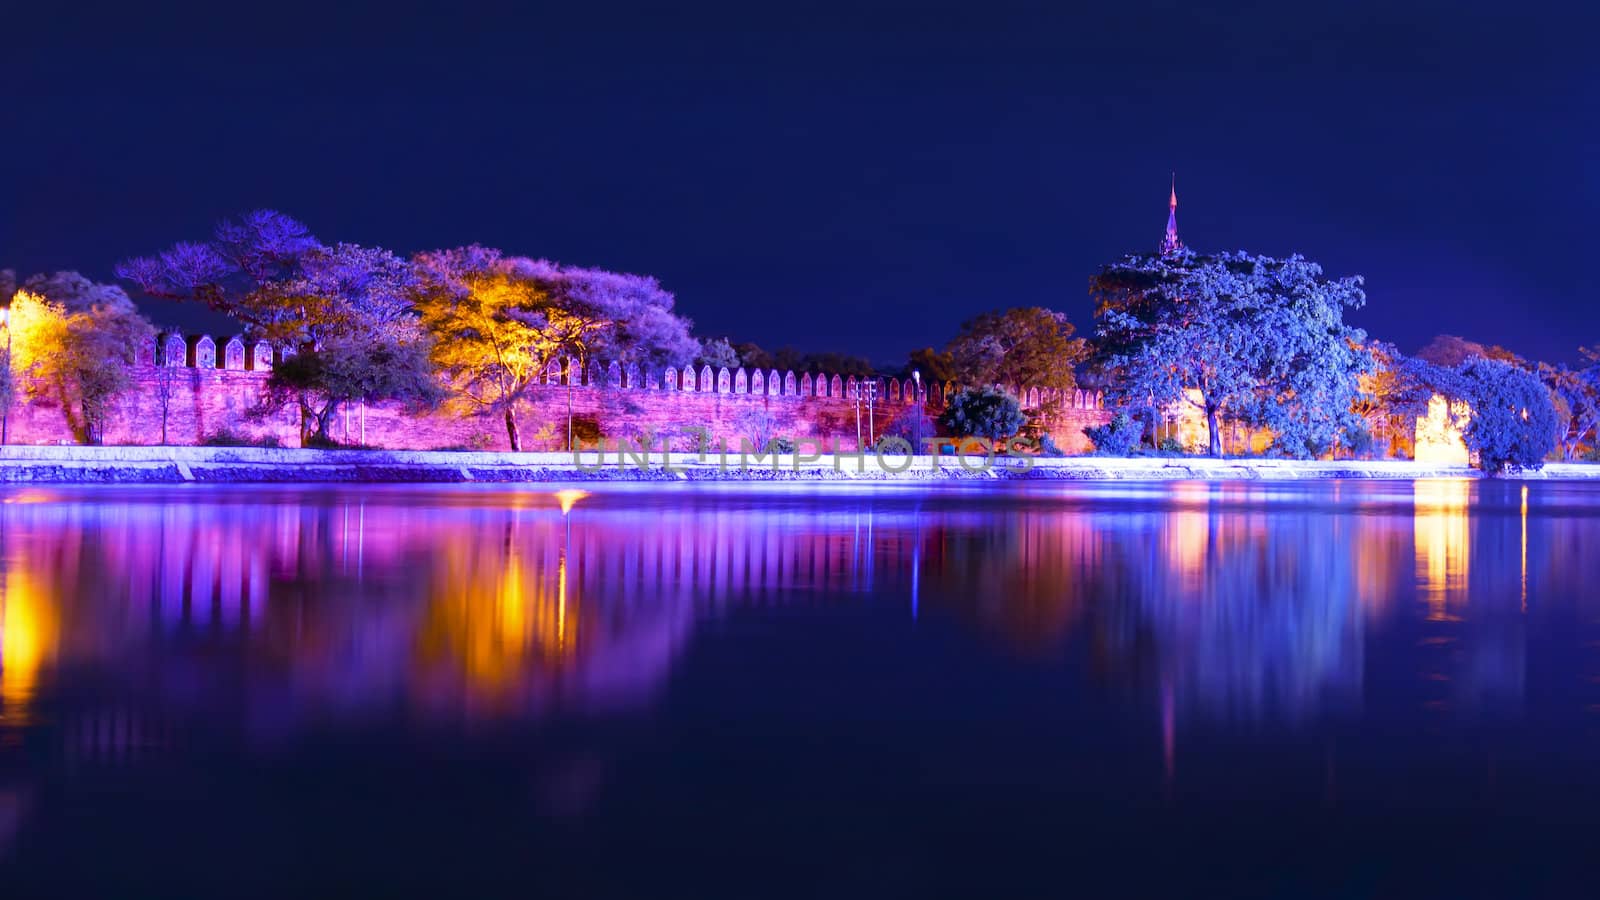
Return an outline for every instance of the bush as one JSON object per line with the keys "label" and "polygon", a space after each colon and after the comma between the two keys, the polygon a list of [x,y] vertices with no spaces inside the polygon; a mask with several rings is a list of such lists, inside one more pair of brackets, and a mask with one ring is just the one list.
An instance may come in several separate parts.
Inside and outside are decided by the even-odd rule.
{"label": "bush", "polygon": [[273,449],[281,447],[281,443],[277,437],[270,435],[254,438],[224,428],[204,438],[202,446],[221,447],[253,447]]}
{"label": "bush", "polygon": [[990,439],[997,443],[1016,434],[1025,425],[1027,420],[1017,399],[1003,390],[992,387],[978,388],[963,388],[950,397],[946,409],[940,418],[940,424],[956,437],[976,436]]}
{"label": "bush", "polygon": [[1188,448],[1177,439],[1173,437],[1169,436],[1160,441],[1156,449],[1160,453],[1168,455],[1182,455],[1188,453]]}
{"label": "bush", "polygon": [[1377,448],[1377,443],[1370,430],[1363,426],[1347,428],[1342,434],[1340,442],[1346,451],[1354,458],[1370,458],[1374,456]]}
{"label": "bush", "polygon": [[1108,456],[1130,456],[1138,445],[1143,433],[1143,426],[1123,412],[1117,412],[1106,425],[1092,427],[1084,429],[1084,433],[1094,445],[1096,454]]}
{"label": "bush", "polygon": [[1055,457],[1063,457],[1068,454],[1058,446],[1049,432],[1041,432],[1037,444],[1037,450],[1040,456]]}
{"label": "bush", "polygon": [[303,446],[309,449],[350,450],[366,450],[381,449],[371,446],[358,443],[342,443],[330,437],[313,434],[304,441]]}
{"label": "bush", "polygon": [[913,447],[915,453],[926,452],[926,441],[936,436],[935,425],[932,418],[928,416],[922,404],[918,403],[910,406],[899,413],[882,431],[882,437],[896,437],[906,441]]}

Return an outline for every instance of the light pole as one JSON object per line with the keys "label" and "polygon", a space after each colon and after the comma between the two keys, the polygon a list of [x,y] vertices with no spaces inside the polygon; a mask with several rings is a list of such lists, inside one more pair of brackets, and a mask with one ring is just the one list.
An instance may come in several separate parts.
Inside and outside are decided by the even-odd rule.
{"label": "light pole", "polygon": [[875,397],[877,385],[875,378],[867,383],[868,411],[868,436],[869,444],[876,445],[875,430],[875,425],[873,411],[873,404]]}
{"label": "light pole", "polygon": [[[916,440],[920,445],[923,438],[921,429],[925,416],[925,403],[921,387],[920,376],[920,371],[913,369],[914,395],[918,405],[918,410],[915,427],[913,433]],[[917,448],[913,448],[914,455]]]}
{"label": "light pole", "polygon": [[875,444],[875,436],[873,426],[873,402],[876,392],[876,378],[858,381],[855,392],[855,401],[857,432],[857,442],[858,450],[866,448],[862,443],[861,414],[861,402],[863,391],[866,395],[868,416],[867,427],[867,433],[869,444]]}

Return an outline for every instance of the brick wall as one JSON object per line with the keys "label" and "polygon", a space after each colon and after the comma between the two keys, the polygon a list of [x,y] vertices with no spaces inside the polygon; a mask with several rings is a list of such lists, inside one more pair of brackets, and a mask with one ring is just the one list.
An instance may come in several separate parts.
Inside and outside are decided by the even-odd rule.
{"label": "brick wall", "polygon": [[[674,450],[695,450],[700,439],[694,429],[705,429],[714,445],[725,440],[732,449],[764,430],[771,436],[824,441],[829,448],[857,449],[857,390],[865,390],[851,379],[766,372],[671,372],[648,376],[614,367],[585,372],[570,389],[555,370],[544,383],[533,386],[516,411],[524,450],[555,450],[565,448],[569,397],[579,439],[636,440],[647,433],[658,450],[666,440]],[[208,340],[173,346],[170,360],[185,363],[158,369],[154,344],[134,368],[136,388],[120,399],[103,435],[106,444],[152,445],[162,443],[162,387],[169,384],[165,415],[168,445],[195,445],[224,430],[252,438],[271,436],[287,447],[299,446],[298,413],[290,407],[264,418],[253,415],[268,376],[265,357],[257,369],[254,347],[246,359],[232,346],[207,354]],[[330,433],[338,440],[389,449],[509,449],[503,418],[450,407],[416,416],[395,404],[367,406],[351,405],[338,412]],[[1056,413],[1047,428],[1062,448],[1075,453],[1091,449],[1081,430],[1109,419],[1099,395],[1079,391],[1064,396],[1035,390],[1020,395],[1031,408],[1053,400]],[[9,441],[22,444],[74,443],[70,416],[49,393],[29,398],[21,392],[9,412]],[[879,378],[871,419],[874,432],[881,436],[892,420],[917,404],[913,384]],[[927,385],[922,400],[931,416],[938,417],[948,385]],[[862,436],[869,430],[866,399],[860,403]],[[194,364],[217,358],[226,369]]]}

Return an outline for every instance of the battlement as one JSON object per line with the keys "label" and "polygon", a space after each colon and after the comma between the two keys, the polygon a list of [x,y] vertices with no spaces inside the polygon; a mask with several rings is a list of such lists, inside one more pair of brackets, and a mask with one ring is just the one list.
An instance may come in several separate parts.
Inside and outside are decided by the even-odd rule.
{"label": "battlement", "polygon": [[[908,403],[918,401],[916,381],[891,378],[863,379],[853,375],[738,368],[686,367],[647,368],[632,364],[590,362],[586,367],[575,357],[553,361],[534,383],[541,385],[613,390],[631,390],[857,400],[871,399],[879,403]],[[136,365],[269,373],[275,361],[294,355],[291,346],[276,347],[265,341],[247,341],[240,335],[229,336],[222,345],[220,366],[216,339],[212,335],[164,332],[141,344],[136,354]],[[1063,409],[1104,409],[1103,391],[1068,391],[1001,385],[1030,409],[1053,403]],[[960,386],[950,383],[929,383],[922,385],[922,402],[938,407]]]}
{"label": "battlement", "polygon": [[[761,435],[825,441],[848,449],[867,444],[919,402],[931,416],[942,410],[958,385],[889,378],[861,378],[834,373],[747,368],[645,367],[634,364],[582,362],[571,357],[553,361],[514,405],[526,449],[557,450],[566,447],[570,419],[573,434],[583,440],[665,440],[677,451],[692,451],[705,440],[732,446]],[[136,347],[132,388],[117,398],[103,434],[107,444],[195,445],[223,439],[299,446],[299,411],[290,407],[263,408],[265,382],[274,365],[293,355],[293,348],[233,336],[165,332]],[[341,405],[329,434],[340,442],[395,450],[460,449],[503,449],[507,442],[502,416],[484,416],[456,403],[425,413],[395,403]],[[1028,409],[1043,410],[1056,443],[1069,450],[1089,450],[1081,429],[1107,421],[1102,392],[1007,387]],[[75,443],[75,412],[49,390],[20,395],[10,410],[10,441],[21,444]]]}

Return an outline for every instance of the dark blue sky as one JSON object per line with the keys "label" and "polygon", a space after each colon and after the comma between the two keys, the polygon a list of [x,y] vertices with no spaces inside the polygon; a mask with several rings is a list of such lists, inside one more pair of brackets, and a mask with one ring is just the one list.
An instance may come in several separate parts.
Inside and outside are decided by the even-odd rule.
{"label": "dark blue sky", "polygon": [[[1038,303],[1066,310],[1084,332],[1092,327],[1085,282],[1101,262],[1156,246],[1164,223],[1168,171],[1178,170],[1181,236],[1195,249],[1308,254],[1334,273],[1367,275],[1370,304],[1354,321],[1410,350],[1437,332],[1455,332],[1548,359],[1574,359],[1577,345],[1600,343],[1593,248],[1600,187],[1600,71],[1591,48],[1596,15],[1579,6],[1372,3],[1300,5],[984,3],[429,6],[395,1],[365,9],[329,2],[311,7],[212,4],[208,13],[79,8],[71,14],[8,10],[0,173],[0,265],[25,271],[70,267],[107,279],[116,259],[205,234],[215,219],[263,205],[304,218],[320,236],[410,251],[477,241],[517,253],[658,275],[703,333],[898,361],[912,347],[945,342],[963,318],[987,308]],[[152,306],[157,319],[205,325],[197,312]]]}

